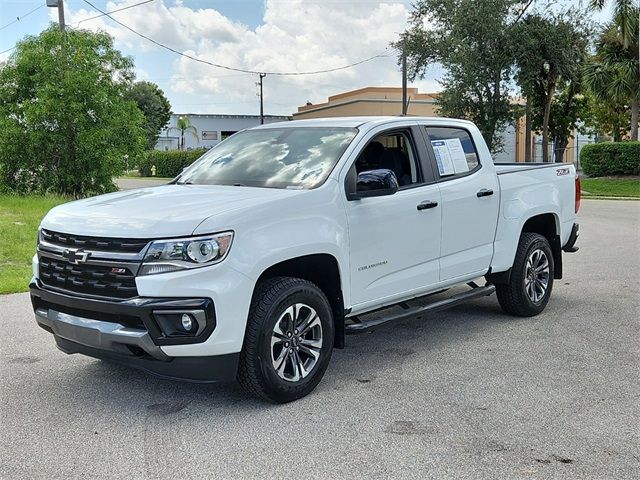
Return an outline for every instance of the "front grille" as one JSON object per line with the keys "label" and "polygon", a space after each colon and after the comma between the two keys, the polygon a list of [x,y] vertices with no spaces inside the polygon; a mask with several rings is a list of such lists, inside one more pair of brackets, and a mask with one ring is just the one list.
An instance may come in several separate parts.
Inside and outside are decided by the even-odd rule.
{"label": "front grille", "polygon": [[138,253],[145,247],[149,240],[143,239],[104,238],[98,237],[90,237],[60,233],[42,229],[41,234],[42,240],[55,245],[74,248],[82,248],[86,250],[95,250],[107,252],[119,252]]}
{"label": "front grille", "polygon": [[64,259],[58,259],[39,255],[39,278],[44,285],[77,293],[117,298],[130,298],[138,295],[134,274],[130,268],[120,265],[117,269],[124,269],[124,273],[115,273],[113,267],[93,264],[73,264]]}

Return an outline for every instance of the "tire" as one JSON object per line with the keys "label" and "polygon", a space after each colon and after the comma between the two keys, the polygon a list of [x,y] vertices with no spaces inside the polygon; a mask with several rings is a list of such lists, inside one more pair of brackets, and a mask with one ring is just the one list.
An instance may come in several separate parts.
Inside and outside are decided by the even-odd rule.
{"label": "tire", "polygon": [[543,311],[549,300],[552,291],[554,274],[554,264],[552,251],[548,240],[540,234],[526,232],[521,235],[510,277],[508,283],[496,285],[496,292],[499,304],[505,313],[516,316],[529,317],[537,315]]}
{"label": "tire", "polygon": [[[326,296],[316,285],[303,279],[288,277],[278,277],[262,281],[257,285],[251,304],[242,351],[240,357],[237,379],[242,388],[250,394],[274,403],[287,403],[308,395],[322,379],[331,358],[334,339],[334,326],[331,308]],[[297,320],[293,324],[292,317]]]}

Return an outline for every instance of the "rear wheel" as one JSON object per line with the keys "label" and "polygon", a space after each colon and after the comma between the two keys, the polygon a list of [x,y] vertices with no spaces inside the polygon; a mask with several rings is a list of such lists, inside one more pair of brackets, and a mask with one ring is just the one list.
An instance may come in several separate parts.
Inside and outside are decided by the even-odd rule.
{"label": "rear wheel", "polygon": [[526,317],[537,315],[543,311],[549,300],[552,290],[554,274],[554,264],[552,252],[549,242],[544,236],[534,233],[526,232],[521,235],[510,277],[508,283],[496,285],[496,292],[498,300],[503,310],[508,314]]}
{"label": "rear wheel", "polygon": [[252,301],[237,377],[241,386],[250,393],[276,403],[286,403],[305,396],[315,388],[322,378],[330,360],[334,338],[333,320],[330,305],[324,294],[316,285],[303,279],[287,277],[279,277],[262,281],[257,287]]}

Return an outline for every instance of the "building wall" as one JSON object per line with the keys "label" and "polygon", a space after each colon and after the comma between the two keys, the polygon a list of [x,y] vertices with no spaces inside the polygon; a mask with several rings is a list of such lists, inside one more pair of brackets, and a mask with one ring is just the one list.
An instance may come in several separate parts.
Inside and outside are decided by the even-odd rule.
{"label": "building wall", "polygon": [[[368,87],[328,97],[327,102],[318,104],[309,104],[300,107],[293,115],[294,120],[312,118],[344,116],[393,116],[402,114],[402,89],[394,87]],[[407,114],[418,116],[437,116],[437,111],[435,95],[419,93],[417,88],[408,88],[408,95],[409,104]]]}
{"label": "building wall", "polygon": [[[176,126],[179,117],[183,116],[188,117],[192,125],[196,128],[198,133],[196,138],[189,133],[185,134],[185,149],[204,148],[210,148],[231,134],[244,129],[260,125],[260,117],[251,115],[224,115],[202,114],[172,114],[168,127],[161,134],[155,148],[161,150],[174,150],[178,149],[179,132],[169,129]],[[290,117],[282,116],[264,116],[264,123],[271,123],[283,121],[288,121]]]}
{"label": "building wall", "polygon": [[[402,89],[397,87],[368,87],[343,93],[328,97],[327,102],[316,104],[309,104],[299,107],[297,112],[293,113],[294,120],[302,119],[344,116],[369,116],[386,115],[393,116],[402,114]],[[503,150],[493,155],[496,162],[525,162],[525,120],[522,116],[513,125],[507,126],[501,134],[503,142]],[[439,116],[436,93],[419,93],[417,88],[407,88],[409,103],[407,114],[417,116]],[[577,157],[576,152],[576,144],[579,146],[589,142],[583,137],[571,138],[565,154],[564,162],[575,162]],[[531,137],[532,149],[532,160],[540,162],[542,158],[541,137],[532,133]],[[549,152],[554,153],[552,144]]]}

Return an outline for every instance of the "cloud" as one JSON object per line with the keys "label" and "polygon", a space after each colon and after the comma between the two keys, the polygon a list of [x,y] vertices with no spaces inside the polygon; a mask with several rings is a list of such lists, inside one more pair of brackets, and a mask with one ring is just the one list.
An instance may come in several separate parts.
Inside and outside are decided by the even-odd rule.
{"label": "cloud", "polygon": [[[263,20],[256,28],[250,28],[223,15],[213,8],[200,9],[190,8],[181,2],[158,1],[113,14],[117,19],[146,36],[200,59],[251,71],[288,72],[312,71],[336,68],[377,55],[387,55],[350,69],[316,75],[296,76],[268,75],[264,80],[265,113],[290,114],[307,101],[322,102],[330,95],[366,86],[400,85],[400,75],[396,61],[396,53],[388,46],[405,27],[409,12],[407,4],[363,0],[356,2],[325,2],[298,0],[265,0]],[[216,68],[164,51],[163,70],[154,71],[145,64],[145,70],[150,80],[154,82],[154,74],[169,80],[164,84],[158,80],[172,102],[175,111],[185,111],[180,102],[189,101],[193,112],[230,113],[255,113],[257,102],[256,76]],[[138,60],[145,55],[160,53],[161,49],[105,18],[83,21],[99,12],[81,9],[68,12],[68,24],[94,30],[102,29],[114,36],[118,46],[130,54],[135,53]],[[136,3],[140,0],[108,1],[105,10],[112,10]],[[436,81],[416,82],[418,87],[431,91],[438,88]]]}

